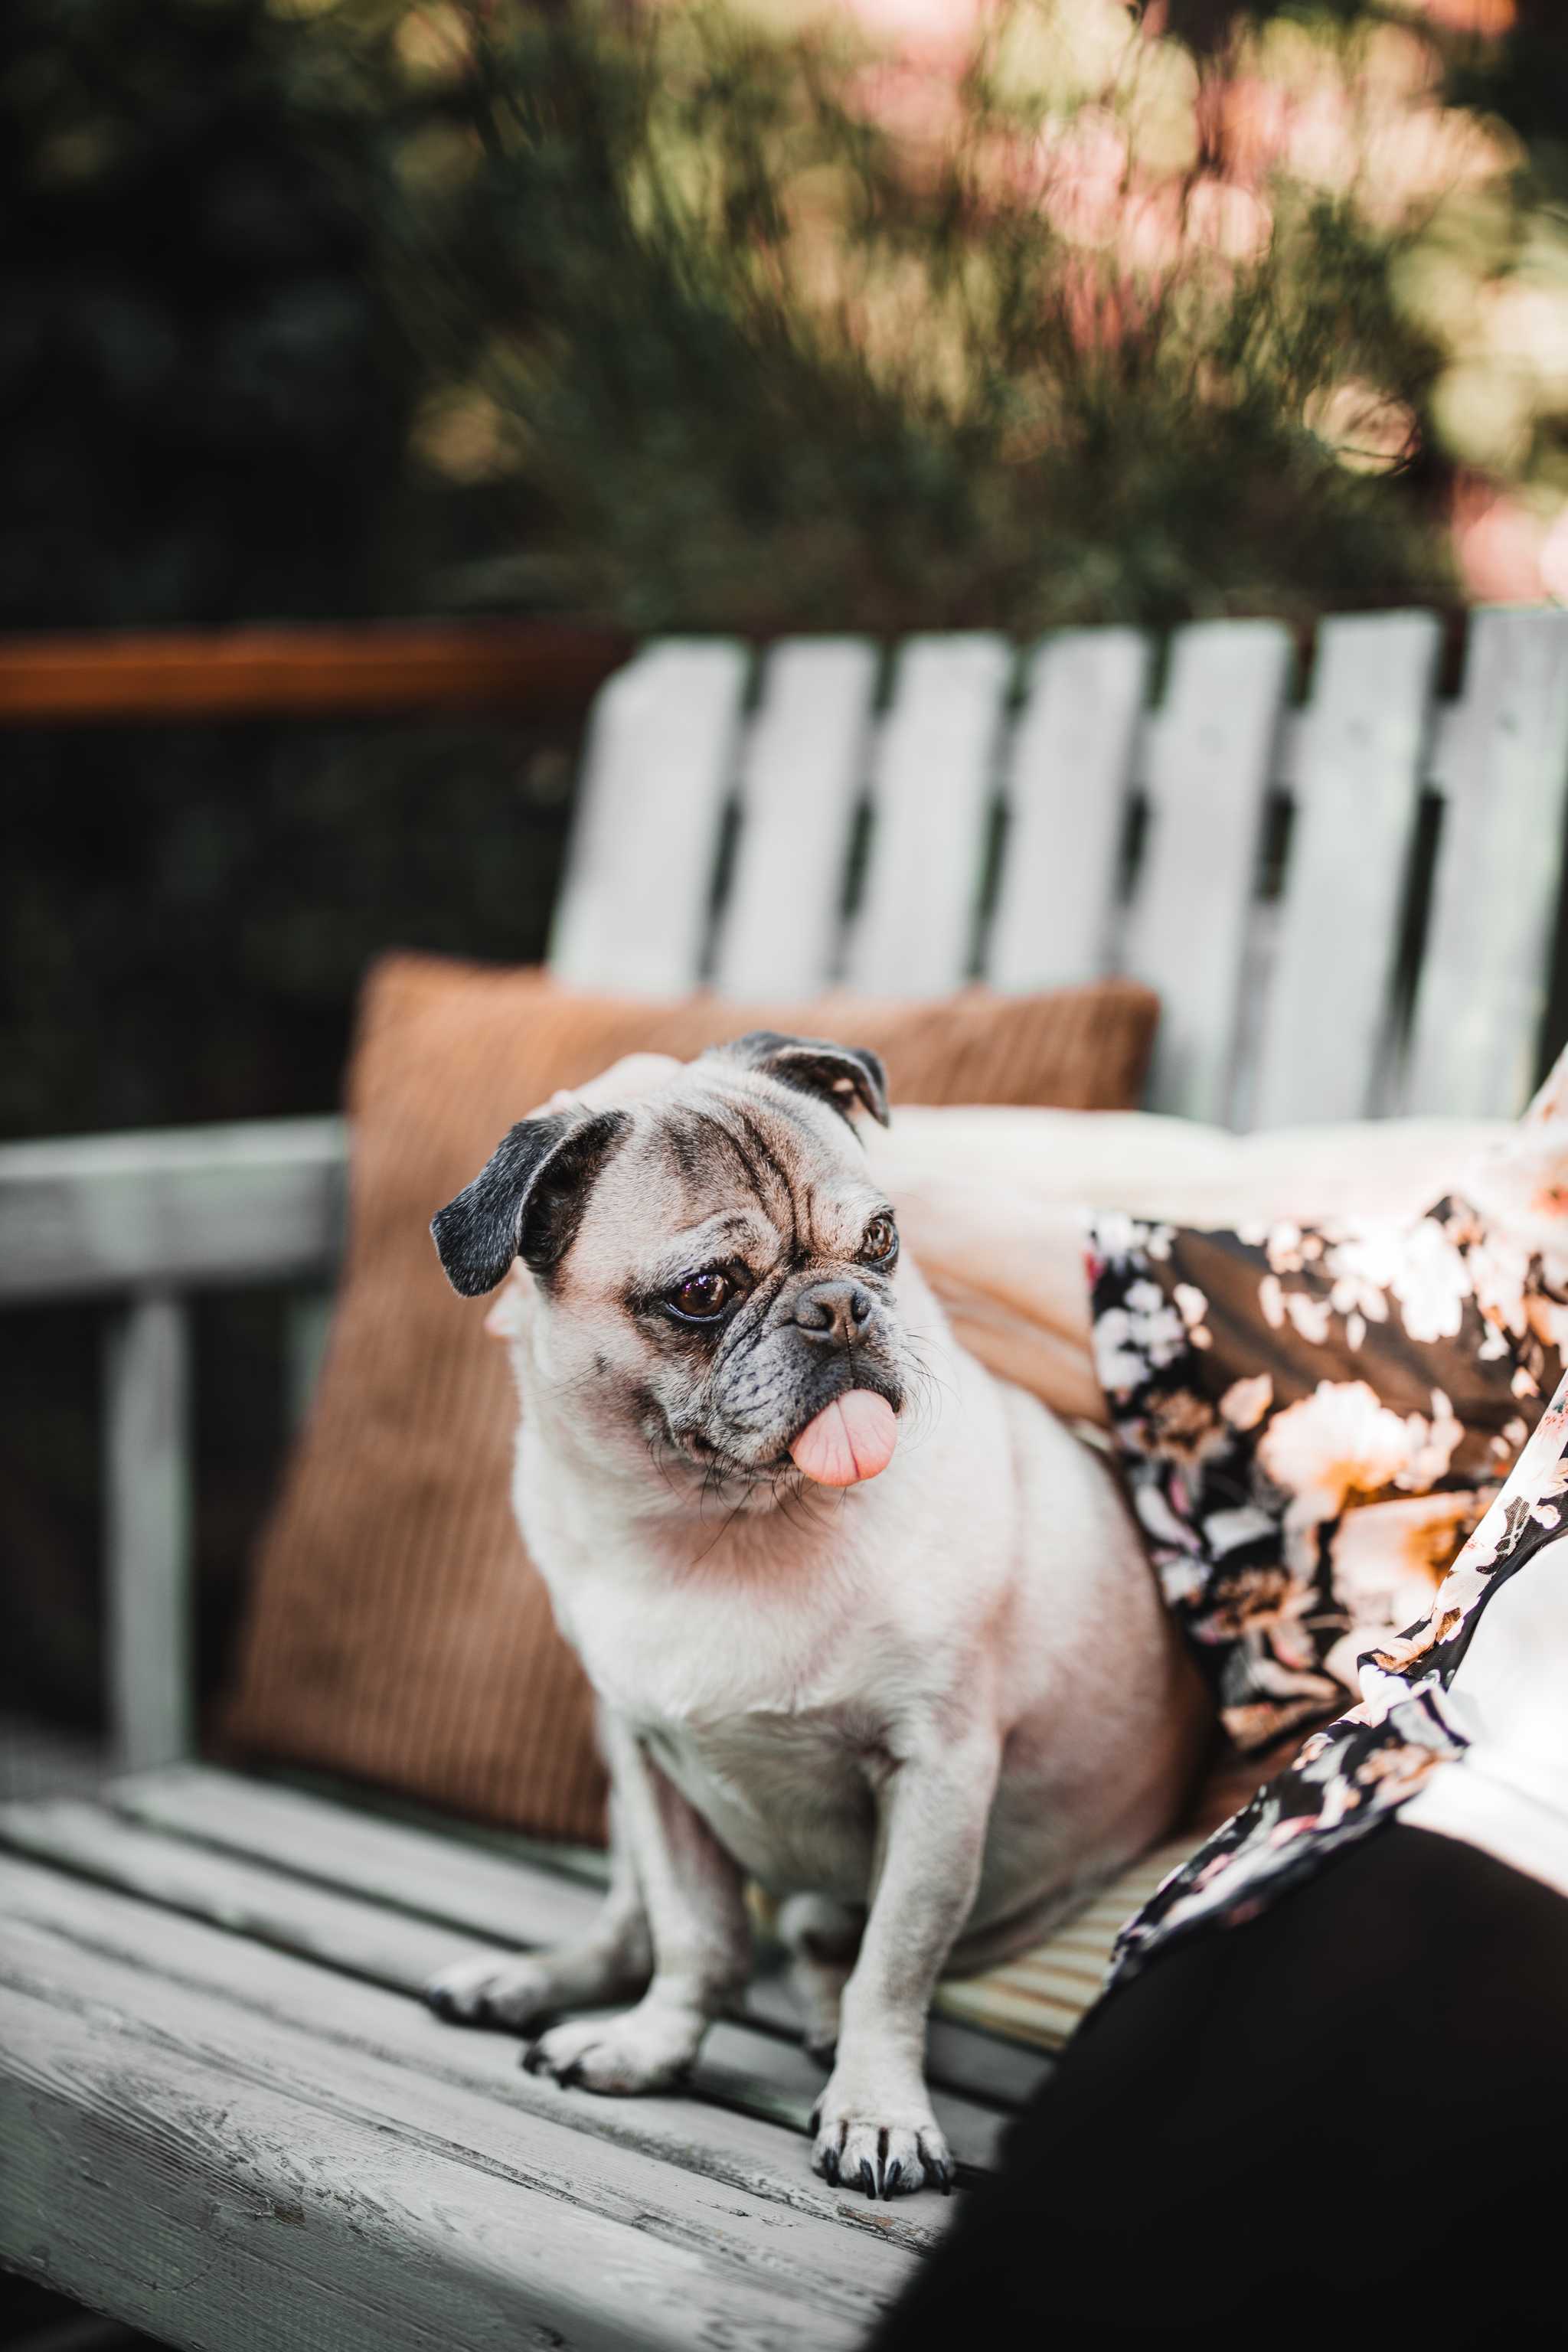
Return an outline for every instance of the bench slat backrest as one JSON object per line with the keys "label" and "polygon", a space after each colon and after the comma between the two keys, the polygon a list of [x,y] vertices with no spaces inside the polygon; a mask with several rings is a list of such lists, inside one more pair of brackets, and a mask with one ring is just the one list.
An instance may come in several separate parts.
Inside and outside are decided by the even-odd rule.
{"label": "bench slat backrest", "polygon": [[1310,714],[1301,724],[1291,790],[1294,809],[1274,963],[1260,1038],[1252,1120],[1264,1128],[1289,1123],[1308,1106],[1314,1119],[1359,1118],[1378,1106],[1391,1071],[1394,1007],[1402,928],[1418,823],[1441,632],[1435,615],[1412,612],[1327,622],[1320,631]]}
{"label": "bench slat backrest", "polygon": [[[1499,609],[1474,614],[1458,700],[1436,699],[1442,630],[1427,613],[1352,615],[1321,625],[1306,701],[1292,708],[1297,653],[1290,634],[1273,622],[1199,622],[1172,637],[1159,701],[1148,702],[1156,649],[1132,630],[1065,631],[1017,657],[1006,639],[981,633],[912,637],[885,663],[868,640],[784,640],[757,656],[735,640],[651,644],[600,691],[550,961],[574,985],[674,994],[704,979],[735,999],[797,999],[840,981],[866,994],[937,995],[976,975],[1015,991],[1126,971],[1157,989],[1163,1008],[1150,1107],[1225,1123],[1271,1126],[1398,1110],[1483,1116],[1517,1110],[1530,1088],[1560,893],[1568,735],[1568,613]],[[1436,863],[1422,858],[1435,799],[1441,803]]]}
{"label": "bench slat backrest", "polygon": [[1025,666],[1023,708],[1012,735],[1005,786],[1008,819],[986,970],[994,985],[1010,991],[1067,985],[1110,969],[1115,954],[1114,924],[1125,832],[1127,793],[1148,698],[1152,647],[1131,629],[1060,632],[1036,648]]}
{"label": "bench slat backrest", "polygon": [[805,998],[819,989],[834,964],[842,911],[837,884],[848,869],[855,821],[869,756],[873,714],[881,665],[877,649],[866,639],[826,638],[783,643],[763,667],[760,702],[748,734],[739,797],[737,851],[712,961],[713,983],[731,998]]}
{"label": "bench slat backrest", "polygon": [[666,640],[649,646],[601,688],[593,709],[568,863],[554,923],[551,961],[561,976],[581,984],[651,996],[679,993],[694,985],[703,961],[716,849],[735,778],[748,667],[746,649],[731,640]]}
{"label": "bench slat backrest", "polygon": [[1290,675],[1291,646],[1286,631],[1268,622],[1194,625],[1175,638],[1165,699],[1150,726],[1146,767],[1150,835],[1140,887],[1131,906],[1122,960],[1128,971],[1157,990],[1163,1009],[1149,1094],[1153,1106],[1220,1124],[1228,1117],[1232,1064],[1262,837],[1264,810]]}
{"label": "bench slat backrest", "polygon": [[900,649],[894,664],[891,698],[875,746],[870,785],[870,826],[864,884],[847,942],[846,978],[860,992],[915,998],[940,996],[960,982],[971,970],[988,814],[995,800],[1004,715],[1014,667],[1013,647],[999,635],[956,635],[913,637]]}
{"label": "bench slat backrest", "polygon": [[1531,1093],[1559,904],[1564,771],[1568,764],[1568,612],[1496,609],[1476,614],[1471,624],[1463,694],[1439,740],[1436,782],[1445,797],[1428,927],[1428,950],[1418,982],[1405,1103],[1411,1111],[1510,1116]]}

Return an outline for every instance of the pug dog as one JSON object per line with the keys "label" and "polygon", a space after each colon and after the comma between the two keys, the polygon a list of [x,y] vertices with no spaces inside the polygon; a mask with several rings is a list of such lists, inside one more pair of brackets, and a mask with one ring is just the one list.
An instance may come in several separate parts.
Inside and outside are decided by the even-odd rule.
{"label": "pug dog", "polygon": [[867,1160],[857,1122],[889,1119],[885,1074],[875,1054],[817,1040],[754,1032],[616,1101],[569,1105],[519,1123],[431,1228],[447,1276],[464,1297],[507,1287],[501,1310],[521,1406],[512,1493],[521,1535],[594,1687],[612,1790],[612,1884],[595,1930],[573,1949],[500,1954],[444,1969],[426,1996],[444,2017],[530,2031],[564,2012],[630,2001],[622,2012],[552,2022],[524,2055],[528,2069],[602,2094],[649,2093],[678,2084],[749,1975],[748,1877],[775,1898],[812,2047],[831,2067],[815,2119],[814,2169],[875,2198],[951,2185],[952,2167],[922,2075],[927,2009],[940,1976],[981,1969],[1027,1946],[1165,1830],[1190,1781],[1206,1712],[1110,1472],[1031,1396],[992,1377],[954,1342]]}

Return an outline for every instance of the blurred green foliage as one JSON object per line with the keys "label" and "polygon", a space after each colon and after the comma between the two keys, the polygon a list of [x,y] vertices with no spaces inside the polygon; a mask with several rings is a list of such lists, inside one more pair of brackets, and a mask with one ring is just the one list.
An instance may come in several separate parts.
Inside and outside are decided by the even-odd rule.
{"label": "blurred green foliage", "polygon": [[[966,66],[924,76],[913,130],[877,97],[877,53],[834,19],[778,34],[721,9],[387,7],[384,0],[342,0],[311,25],[374,73],[411,72],[430,112],[400,147],[391,236],[410,338],[438,363],[415,436],[426,463],[527,498],[539,520],[525,547],[461,575],[467,594],[607,613],[637,627],[1041,625],[1387,603],[1448,593],[1441,456],[1420,425],[1443,353],[1394,295],[1413,229],[1370,222],[1353,198],[1274,176],[1260,233],[1214,216],[1213,196],[1237,197],[1205,153],[1206,90],[1180,44],[1131,40],[1093,87],[1063,76],[1053,54],[1058,9],[1002,7]],[[1349,381],[1401,420],[1393,462],[1374,472],[1350,468],[1313,416]],[[1059,165],[1086,122],[1124,143],[1120,185],[1096,196],[1117,217],[1101,236],[1062,225],[1076,201]],[[1175,161],[1151,170],[1144,150],[1175,131]]]}
{"label": "blurred green foliage", "polygon": [[1456,33],[1396,0],[1184,1],[1141,11],[1114,0],[954,0],[952,41],[900,56],[842,5],[517,0],[13,0],[0,32],[0,227],[11,295],[0,331],[0,392],[20,428],[0,457],[13,524],[0,555],[0,618],[14,625],[478,606],[600,613],[639,627],[1005,625],[1317,609],[1452,594],[1451,493],[1462,470],[1562,503],[1568,378],[1528,309],[1568,301],[1568,236],[1562,228],[1563,39],[1531,0],[1510,43]]}

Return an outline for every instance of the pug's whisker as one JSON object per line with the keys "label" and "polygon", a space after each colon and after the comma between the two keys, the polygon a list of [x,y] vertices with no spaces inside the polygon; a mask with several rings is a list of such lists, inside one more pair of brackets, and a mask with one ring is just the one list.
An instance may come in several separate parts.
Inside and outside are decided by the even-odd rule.
{"label": "pug's whisker", "polygon": [[786,1524],[792,1527],[804,1526],[808,1532],[813,1525],[813,1505],[804,1485],[790,1486],[786,1482],[783,1494],[778,1496],[777,1507]]}
{"label": "pug's whisker", "polygon": [[[811,1488],[806,1482],[780,1474],[782,1490],[779,1506],[788,1524],[805,1523],[809,1528],[812,1520],[815,1495],[822,1490]],[[779,1482],[775,1482],[775,1494],[780,1492]]]}
{"label": "pug's whisker", "polygon": [[951,1400],[956,1400],[957,1391],[953,1382],[937,1370],[927,1360],[922,1350],[921,1342],[910,1335],[905,1335],[905,1347],[913,1371],[915,1383],[923,1392],[928,1402],[937,1394]]}
{"label": "pug's whisker", "polygon": [[699,1519],[705,1517],[707,1504],[710,1498],[718,1498],[722,1506],[724,1474],[721,1465],[710,1461],[705,1469],[699,1507]]}
{"label": "pug's whisker", "polygon": [[672,1493],[676,1492],[668,1463],[664,1454],[660,1452],[660,1441],[657,1433],[650,1433],[647,1439],[647,1447],[651,1466],[657,1470],[667,1490]]}
{"label": "pug's whisker", "polygon": [[903,1346],[906,1353],[920,1371],[949,1391],[953,1393],[952,1383],[937,1373],[927,1360],[924,1350],[929,1343],[920,1336],[906,1331],[903,1335]]}
{"label": "pug's whisker", "polygon": [[743,1501],[736,1506],[721,1523],[712,1539],[691,1563],[693,1569],[700,1567],[709,1559],[744,1512],[745,1505]]}
{"label": "pug's whisker", "polygon": [[942,1399],[954,1393],[950,1385],[941,1380],[922,1362],[916,1359],[910,1368],[910,1374],[905,1404],[906,1428],[904,1443],[916,1446],[932,1434],[939,1419]]}

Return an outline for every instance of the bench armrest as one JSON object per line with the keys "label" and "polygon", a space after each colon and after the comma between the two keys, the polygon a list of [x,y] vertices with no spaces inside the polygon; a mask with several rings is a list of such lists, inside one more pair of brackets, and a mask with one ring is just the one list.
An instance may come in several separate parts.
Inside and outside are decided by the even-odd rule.
{"label": "bench armrest", "polygon": [[[340,1254],[346,1199],[347,1128],[339,1118],[310,1118],[69,1139],[0,1146],[0,1305],[98,1297],[111,1302],[104,1364],[104,1465],[109,1700],[118,1758],[133,1767],[165,1762],[189,1752],[194,1741],[191,1585],[190,1318],[184,1293],[196,1286],[258,1283],[317,1286],[329,1279]],[[289,1380],[297,1410],[308,1393],[325,1329],[323,1303],[307,1296],[289,1304]]]}
{"label": "bench armrest", "polygon": [[21,1143],[0,1147],[0,1304],[161,1288],[319,1279],[329,1276],[341,1250],[345,1204],[347,1132],[342,1119],[324,1118],[267,1121]]}

